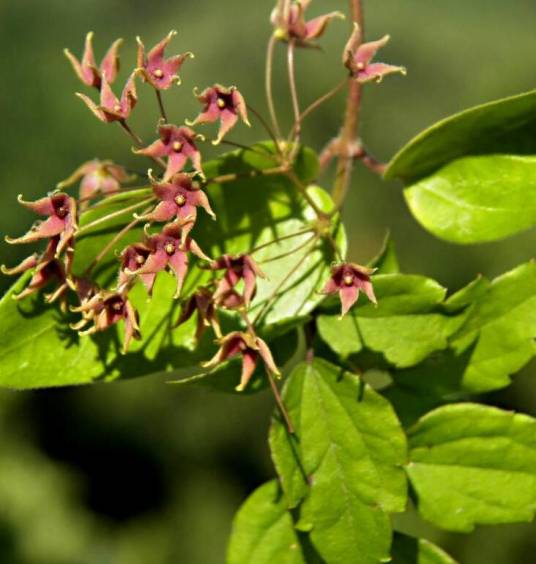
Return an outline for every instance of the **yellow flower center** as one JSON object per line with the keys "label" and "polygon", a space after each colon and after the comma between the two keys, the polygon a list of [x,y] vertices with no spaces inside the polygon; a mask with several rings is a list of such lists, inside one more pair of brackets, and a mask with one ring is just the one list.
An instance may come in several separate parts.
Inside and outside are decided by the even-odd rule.
{"label": "yellow flower center", "polygon": [[175,245],[172,243],[167,243],[164,248],[166,253],[169,255],[170,255],[174,254],[175,250]]}
{"label": "yellow flower center", "polygon": [[179,141],[175,141],[172,145],[172,147],[173,151],[178,152],[179,152],[182,150],[183,144]]}
{"label": "yellow flower center", "polygon": [[183,194],[179,194],[175,197],[175,201],[177,205],[181,207],[185,205],[186,203],[186,198]]}
{"label": "yellow flower center", "polygon": [[141,266],[142,265],[145,263],[145,257],[141,255],[137,255],[135,259],[135,262],[139,265]]}
{"label": "yellow flower center", "polygon": [[217,102],[217,106],[221,109],[225,108],[226,104],[226,103],[223,99],[219,98],[218,98]]}
{"label": "yellow flower center", "polygon": [[115,104],[113,108],[114,112],[118,113],[121,112],[121,108],[120,104]]}
{"label": "yellow flower center", "polygon": [[354,277],[350,274],[346,274],[343,279],[345,285],[348,286],[352,286],[354,281]]}
{"label": "yellow flower center", "polygon": [[156,68],[153,73],[154,77],[159,79],[163,77],[164,73],[163,72],[160,68]]}

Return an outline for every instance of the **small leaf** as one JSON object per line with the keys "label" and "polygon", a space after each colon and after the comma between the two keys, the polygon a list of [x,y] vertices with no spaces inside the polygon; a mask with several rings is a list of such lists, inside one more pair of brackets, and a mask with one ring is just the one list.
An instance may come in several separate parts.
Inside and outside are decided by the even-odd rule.
{"label": "small leaf", "polygon": [[253,492],[240,509],[235,517],[226,559],[227,564],[306,564],[298,539],[291,516],[287,509],[277,482],[273,480],[263,485]]}
{"label": "small leaf", "polygon": [[469,157],[453,161],[432,174],[407,188],[404,193],[411,212],[423,227],[439,238],[455,243],[466,244],[494,241],[517,233],[533,227],[536,223],[536,158],[498,155],[479,157]]}
{"label": "small leaf", "polygon": [[392,548],[392,564],[456,564],[456,561],[441,549],[426,539],[419,539],[407,536],[400,533],[395,533]]}
{"label": "small leaf", "polygon": [[527,416],[476,404],[457,404],[439,408],[423,417],[409,432],[411,451],[407,471],[418,500],[418,508],[423,517],[442,528],[454,531],[470,531],[478,524],[509,523],[532,520],[536,507],[536,420]]}
{"label": "small leaf", "polygon": [[322,557],[328,562],[351,561],[357,563],[371,563],[388,558],[391,533],[387,513],[403,511],[406,501],[406,489],[401,469],[405,459],[405,438],[389,403],[367,385],[360,383],[356,377],[320,359],[315,359],[311,364],[301,363],[293,372],[285,384],[283,399],[297,432],[291,437],[278,416],[274,418],[270,434],[270,444],[274,461],[290,506],[295,505],[303,496],[307,496],[301,510],[300,529],[311,529],[311,540]]}
{"label": "small leaf", "polygon": [[444,165],[461,157],[472,155],[495,154],[511,154],[530,155],[536,153],[536,90],[527,93],[498,100],[463,111],[438,122],[419,134],[397,153],[390,163],[385,175],[389,179],[398,177],[411,184],[432,173]]}

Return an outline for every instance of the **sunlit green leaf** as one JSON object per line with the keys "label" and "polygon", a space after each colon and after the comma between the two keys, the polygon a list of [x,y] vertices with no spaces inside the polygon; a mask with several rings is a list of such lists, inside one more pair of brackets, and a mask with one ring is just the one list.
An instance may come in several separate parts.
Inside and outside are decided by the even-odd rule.
{"label": "sunlit green leaf", "polygon": [[532,520],[536,507],[536,420],[530,417],[476,404],[458,404],[439,408],[423,417],[409,432],[411,452],[407,471],[417,497],[419,510],[424,518],[445,529],[456,531],[470,531],[478,524],[495,524]]}
{"label": "sunlit green leaf", "polygon": [[412,183],[432,173],[446,164],[464,156],[488,154],[510,154],[531,155],[536,153],[536,90],[527,93],[491,102],[463,111],[438,122],[419,134],[397,153],[390,163],[386,173],[387,178],[399,177],[408,183]]}
{"label": "sunlit green leaf", "polygon": [[513,156],[496,155],[492,156],[470,157],[453,161],[429,176],[412,185],[405,190],[405,197],[411,211],[423,227],[441,239],[456,243],[465,244],[492,241],[506,237],[530,228],[536,225],[536,158]]}
{"label": "sunlit green leaf", "polygon": [[322,557],[328,562],[351,561],[357,563],[371,563],[388,558],[391,533],[388,513],[402,511],[406,502],[406,490],[402,469],[406,459],[405,437],[389,403],[356,377],[321,359],[315,359],[309,364],[303,363],[294,370],[285,385],[283,398],[296,432],[290,436],[280,417],[274,418],[270,434],[270,444],[274,461],[290,506],[296,505],[302,497],[306,496],[302,506],[299,527],[310,532],[312,542]]}

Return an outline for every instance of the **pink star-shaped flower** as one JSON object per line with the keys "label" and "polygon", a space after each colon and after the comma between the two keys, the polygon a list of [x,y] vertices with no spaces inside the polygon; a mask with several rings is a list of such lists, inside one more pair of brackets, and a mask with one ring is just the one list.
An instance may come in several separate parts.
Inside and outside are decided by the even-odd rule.
{"label": "pink star-shaped flower", "polygon": [[333,266],[331,272],[331,277],[327,282],[321,293],[328,294],[333,294],[338,292],[341,302],[341,317],[345,315],[357,300],[361,290],[365,293],[371,302],[377,303],[370,277],[375,270],[352,263],[346,263]]}
{"label": "pink star-shaped flower", "polygon": [[154,158],[168,157],[167,166],[164,176],[164,180],[169,180],[177,173],[183,170],[188,160],[190,160],[195,171],[202,175],[201,156],[196,144],[197,135],[191,128],[184,126],[180,127],[168,124],[161,124],[158,129],[160,139],[157,140],[146,148],[135,151],[138,154]]}
{"label": "pink star-shaped flower", "polygon": [[211,269],[216,270],[225,269],[224,277],[218,283],[214,296],[215,301],[218,302],[227,297],[230,290],[234,289],[240,280],[244,280],[244,289],[243,296],[245,305],[249,306],[256,289],[256,277],[267,278],[251,256],[242,254],[237,256],[224,255],[211,263]]}
{"label": "pink star-shaped flower", "polygon": [[202,365],[206,368],[214,368],[219,364],[238,355],[242,355],[242,371],[239,385],[235,389],[238,391],[243,391],[249,382],[256,368],[259,355],[264,363],[266,370],[279,377],[280,373],[276,365],[270,350],[268,346],[264,340],[249,333],[235,331],[228,334],[219,341],[220,347],[214,357],[209,361]]}
{"label": "pink star-shaped flower", "polygon": [[275,34],[277,38],[285,41],[294,40],[298,46],[314,46],[313,40],[321,36],[324,32],[330,20],[334,18],[339,18],[344,19],[344,14],[338,11],[334,11],[306,21],[304,15],[305,10],[309,7],[311,0],[297,0],[291,2],[286,14],[281,11],[279,7],[274,8],[271,17],[271,22],[276,28]]}
{"label": "pink star-shaped flower", "polygon": [[[113,292],[101,290],[78,307],[72,307],[71,310],[82,313],[83,319],[72,327],[78,331],[80,335],[91,335],[105,330],[114,325],[120,321],[124,321],[124,334],[123,353],[127,352],[132,339],[141,339],[137,312],[126,295],[119,292]],[[92,326],[88,329],[82,330],[84,327],[92,322]]]}
{"label": "pink star-shaped flower", "polygon": [[222,337],[216,310],[216,305],[214,302],[212,292],[206,288],[201,287],[183,304],[180,315],[175,325],[176,328],[189,320],[197,312],[196,340],[199,342],[206,329],[211,326],[217,338]]}
{"label": "pink star-shaped flower", "polygon": [[125,168],[108,160],[102,161],[95,159],[83,164],[69,177],[57,185],[58,189],[63,189],[72,185],[81,179],[79,191],[80,201],[80,209],[82,210],[86,208],[91,200],[101,195],[105,196],[119,192],[122,184],[130,181],[134,179],[134,175],[129,175]]}
{"label": "pink star-shaped flower", "polygon": [[394,73],[406,74],[406,70],[404,67],[391,65],[382,63],[371,63],[378,50],[385,46],[390,38],[388,34],[379,40],[361,44],[362,35],[358,25],[354,23],[354,30],[344,50],[343,57],[343,61],[345,65],[350,71],[352,75],[358,82],[363,83],[372,81],[381,82],[384,76]]}
{"label": "pink star-shaped flower", "polygon": [[97,106],[90,97],[78,92],[77,96],[82,99],[87,106],[99,120],[104,122],[125,121],[130,115],[137,102],[137,96],[135,82],[135,76],[133,73],[129,78],[122,92],[120,100],[114,94],[106,77],[102,76],[102,83],[100,93],[100,102]]}
{"label": "pink star-shaped flower", "polygon": [[214,144],[219,144],[223,138],[235,125],[240,117],[245,124],[251,126],[248,120],[246,103],[242,95],[235,86],[225,87],[218,84],[206,89],[196,97],[203,105],[203,111],[197,116],[193,122],[186,122],[193,126],[198,124],[211,123],[220,120],[220,126],[218,134]]}
{"label": "pink star-shaped flower", "polygon": [[[151,253],[151,248],[147,245],[143,243],[135,243],[125,248],[121,254],[120,258],[121,262],[118,281],[118,291],[124,291],[128,289],[133,279],[132,272],[141,268],[146,262]],[[156,273],[138,274],[148,293],[151,296],[156,277]]]}
{"label": "pink star-shaped flower", "polygon": [[164,227],[161,233],[149,237],[146,243],[151,252],[142,266],[133,271],[128,270],[127,273],[137,275],[152,274],[156,274],[168,268],[172,271],[176,278],[177,282],[175,297],[179,297],[188,268],[188,254],[191,252],[200,258],[204,260],[210,261],[210,258],[206,256],[194,240],[188,237],[183,241],[182,228],[178,223],[170,223]]}
{"label": "pink star-shaped flower", "polygon": [[189,52],[165,59],[164,52],[171,39],[177,32],[172,30],[168,35],[149,51],[148,55],[145,57],[145,48],[143,43],[139,37],[137,38],[138,48],[137,70],[142,74],[143,78],[151,84],[155,89],[162,90],[168,89],[174,82],[180,84],[181,80],[177,73],[185,60],[194,56]]}
{"label": "pink star-shaped flower", "polygon": [[101,85],[102,77],[106,76],[107,81],[111,84],[115,81],[119,68],[119,62],[118,49],[122,43],[122,39],[118,39],[113,43],[104,57],[99,67],[97,67],[94,55],[92,42],[93,38],[93,32],[90,32],[86,35],[84,53],[80,61],[67,49],[63,50],[65,54],[79,78],[85,84],[100,89]]}
{"label": "pink star-shaped flower", "polygon": [[33,202],[24,201],[19,194],[18,202],[39,215],[48,216],[46,220],[35,223],[33,227],[24,235],[18,238],[13,238],[5,237],[6,241],[11,244],[32,243],[40,240],[59,236],[55,255],[59,255],[63,250],[72,245],[73,236],[77,229],[77,210],[76,201],[71,197],[64,193],[60,192]]}
{"label": "pink star-shaped flower", "polygon": [[58,235],[50,239],[46,248],[42,254],[35,253],[25,259],[18,265],[9,269],[2,264],[0,268],[1,272],[7,275],[18,275],[33,269],[34,273],[25,289],[15,296],[15,300],[20,300],[34,293],[43,288],[53,281],[61,283],[56,291],[46,297],[48,302],[52,302],[65,292],[67,288],[65,271],[64,267],[56,257],[57,249],[60,238]]}
{"label": "pink star-shaped flower", "polygon": [[177,173],[170,182],[159,182],[155,179],[151,178],[153,185],[153,191],[160,200],[155,209],[142,217],[147,221],[167,222],[177,218],[182,226],[182,232],[183,240],[187,237],[194,225],[197,217],[197,207],[200,206],[214,219],[216,217],[210,206],[208,199],[205,193],[189,175],[184,173]]}

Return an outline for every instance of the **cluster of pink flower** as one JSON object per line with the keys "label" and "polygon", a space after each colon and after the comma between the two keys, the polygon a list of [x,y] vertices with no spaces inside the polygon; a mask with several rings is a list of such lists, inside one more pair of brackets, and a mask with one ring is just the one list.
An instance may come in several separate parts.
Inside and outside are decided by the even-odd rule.
{"label": "cluster of pink flower", "polygon": [[[17,274],[34,270],[30,282],[16,298],[21,299],[41,289],[53,281],[57,282],[56,291],[45,296],[48,303],[60,299],[65,308],[67,291],[73,289],[79,303],[69,309],[82,315],[81,320],[72,326],[83,335],[102,331],[122,320],[125,328],[124,347],[125,353],[132,339],[140,337],[138,314],[127,296],[137,279],[141,280],[150,295],[158,273],[167,269],[177,278],[176,297],[180,294],[187,272],[190,252],[206,262],[211,270],[223,272],[223,277],[211,287],[200,288],[185,302],[177,324],[181,324],[197,313],[197,339],[208,326],[212,327],[221,345],[215,357],[205,365],[210,367],[239,354],[243,356],[242,390],[252,376],[259,355],[273,375],[279,373],[267,344],[250,330],[222,335],[217,316],[217,308],[238,309],[248,307],[255,293],[257,276],[264,276],[252,258],[246,255],[233,256],[225,255],[215,260],[208,257],[189,234],[196,223],[198,206],[216,218],[202,185],[204,178],[200,152],[196,143],[199,135],[191,128],[199,124],[221,122],[215,144],[219,143],[240,118],[249,126],[245,101],[237,89],[216,84],[197,96],[203,107],[202,112],[187,126],[178,126],[161,121],[158,127],[159,138],[147,147],[139,147],[135,153],[151,158],[163,167],[162,177],[158,178],[149,173],[156,205],[137,219],[164,224],[157,234],[146,233],[144,241],[130,245],[121,252],[119,274],[114,291],[99,288],[90,278],[75,276],[72,271],[79,214],[94,198],[118,193],[123,185],[132,179],[124,168],[109,161],[94,160],[84,164],[70,177],[58,185],[61,190],[80,181],[79,199],[59,190],[35,202],[26,202],[19,198],[20,203],[47,219],[34,225],[28,233],[17,239],[6,238],[9,243],[31,243],[44,239],[49,240],[45,253],[33,255],[14,268],[1,267],[5,274]],[[180,81],[177,72],[191,53],[165,58],[164,51],[174,34],[173,31],[147,53],[139,37],[137,68],[131,73],[119,99],[110,88],[118,73],[120,40],[114,42],[98,67],[95,61],[91,32],[87,36],[83,55],[80,61],[66,49],[66,54],[81,82],[100,91],[99,104],[84,94],[77,94],[99,120],[106,122],[118,122],[124,127],[137,102],[136,77],[148,82],[159,93]],[[236,287],[242,279],[245,285],[242,294]],[[185,170],[190,163],[191,171]]]}
{"label": "cluster of pink flower", "polygon": [[[120,256],[120,266],[116,287],[112,290],[101,288],[89,278],[90,267],[81,277],[72,273],[80,212],[90,207],[92,200],[99,196],[106,197],[121,191],[123,185],[134,179],[124,168],[109,161],[95,160],[85,163],[48,196],[35,202],[26,202],[19,197],[20,203],[46,219],[35,224],[28,233],[16,239],[5,238],[9,243],[32,243],[44,239],[48,241],[45,252],[31,255],[15,268],[1,267],[5,274],[19,274],[32,270],[32,275],[27,286],[16,298],[21,299],[43,288],[53,281],[57,283],[55,290],[44,297],[49,303],[59,299],[63,307],[67,308],[69,289],[76,297],[78,302],[69,309],[82,315],[80,321],[72,326],[81,334],[94,334],[124,320],[124,352],[133,339],[140,338],[138,315],[129,298],[129,292],[137,280],[141,280],[150,296],[159,271],[169,270],[176,277],[176,298],[180,295],[188,269],[191,254],[206,262],[206,267],[214,271],[223,271],[223,276],[197,291],[184,302],[178,324],[184,323],[197,313],[197,339],[211,326],[221,346],[214,358],[205,364],[209,368],[240,353],[243,361],[239,389],[244,389],[253,374],[259,356],[270,374],[279,374],[267,344],[257,335],[246,314],[255,293],[257,278],[265,276],[250,255],[222,256],[214,260],[207,256],[191,236],[200,207],[215,220],[215,215],[203,187],[206,183],[197,142],[202,137],[192,128],[200,124],[219,123],[219,131],[213,143],[218,144],[240,119],[248,125],[247,106],[240,92],[234,87],[225,87],[217,84],[196,95],[202,106],[202,112],[192,121],[180,126],[168,123],[160,92],[181,81],[177,73],[185,61],[194,55],[186,53],[166,58],[165,51],[175,32],[171,32],[147,53],[139,37],[137,66],[129,76],[119,98],[111,88],[118,75],[120,39],[114,42],[98,66],[93,52],[92,33],[87,34],[83,56],[80,60],[66,50],[66,55],[80,80],[100,93],[98,103],[85,94],[77,94],[97,118],[106,123],[117,122],[137,144],[135,153],[152,159],[162,170],[162,177],[155,177],[149,169],[148,176],[152,186],[154,204],[134,220],[163,226],[156,232],[145,229],[145,239],[124,249]],[[337,11],[305,22],[304,12],[310,1],[285,3],[287,12],[276,9],[273,14],[274,39],[307,47],[323,33],[330,19],[341,16]],[[343,63],[358,82],[379,80],[386,74],[405,69],[371,61],[377,50],[387,42],[387,36],[377,42],[361,44],[360,29],[356,27],[344,51]],[[344,263],[335,265],[323,292],[327,294],[340,293],[343,315],[356,301],[361,289],[375,303],[375,298],[370,279],[371,270],[353,264]],[[150,84],[156,93],[162,118],[158,125],[159,138],[147,147],[126,123],[138,101],[136,83],[138,79]],[[217,315],[218,308],[240,311],[248,329],[222,335]],[[79,197],[75,198],[62,190],[80,181]]]}

